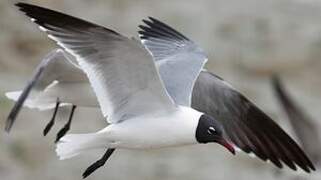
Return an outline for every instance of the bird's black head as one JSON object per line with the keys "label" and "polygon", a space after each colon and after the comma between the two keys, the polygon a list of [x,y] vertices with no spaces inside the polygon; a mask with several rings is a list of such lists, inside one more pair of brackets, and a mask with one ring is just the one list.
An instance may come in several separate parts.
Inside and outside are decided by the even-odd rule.
{"label": "bird's black head", "polygon": [[223,127],[220,122],[216,120],[212,117],[208,115],[204,114],[200,117],[196,131],[196,140],[200,143],[208,143],[212,142],[220,144],[226,148],[232,153],[235,154],[235,151],[232,145],[225,139],[223,134],[224,130]]}

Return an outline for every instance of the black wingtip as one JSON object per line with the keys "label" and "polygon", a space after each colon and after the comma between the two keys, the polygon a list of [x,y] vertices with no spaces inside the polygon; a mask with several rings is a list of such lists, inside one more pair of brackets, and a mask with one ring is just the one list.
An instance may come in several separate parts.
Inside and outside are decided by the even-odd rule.
{"label": "black wingtip", "polygon": [[159,20],[155,18],[149,16],[147,19],[143,19],[142,22],[145,24],[138,27],[143,30],[138,33],[145,39],[152,38],[168,39],[181,40],[185,40],[189,41],[189,39],[185,36],[173,28]]}
{"label": "black wingtip", "polygon": [[154,17],[150,16],[148,16],[148,19],[152,20],[150,21],[155,21],[156,19]]}
{"label": "black wingtip", "polygon": [[10,133],[10,131],[12,127],[14,119],[13,119],[9,116],[7,119],[5,126],[5,132]]}
{"label": "black wingtip", "polygon": [[38,7],[38,6],[26,3],[22,2],[17,2],[19,3],[15,3],[15,6],[19,8],[19,9],[28,8],[29,7],[30,8],[34,7]]}
{"label": "black wingtip", "polygon": [[[291,115],[293,115],[297,117],[301,116],[302,117],[303,116],[297,108],[292,100],[289,96],[285,89],[280,77],[276,74],[273,74],[271,77],[271,83],[276,94],[276,95],[280,101],[286,113],[291,117]],[[312,172],[310,171],[316,171],[316,169],[314,165],[311,161],[307,154],[303,153],[305,152],[301,150],[302,157],[305,161],[304,164],[299,165],[305,172],[310,173]]]}
{"label": "black wingtip", "polygon": [[315,166],[311,163],[310,168],[312,171],[316,171],[316,170]]}
{"label": "black wingtip", "polygon": [[[157,19],[153,17],[149,16],[148,15],[148,19],[153,23],[165,24],[164,25],[166,24]],[[167,24],[166,26],[168,26]]]}
{"label": "black wingtip", "polygon": [[[236,91],[230,91],[230,96],[224,101],[226,102],[225,106],[235,108],[235,102],[238,106],[238,114],[234,114],[234,109],[230,110],[233,116],[233,119],[222,121],[227,134],[233,143],[245,152],[252,151],[256,156],[265,161],[268,160],[278,168],[282,167],[281,162],[284,167],[287,166],[295,171],[297,169],[301,169],[307,173],[315,172],[315,168],[310,159],[298,144],[276,123],[266,114],[241,94]],[[217,83],[214,83],[217,78],[213,76],[206,76],[211,74],[207,73],[200,75],[201,79],[196,83],[197,87],[207,86],[211,85],[216,87]],[[207,109],[211,106],[208,104],[197,104],[195,100],[191,106],[199,110]],[[209,100],[207,98],[211,98],[212,96],[203,96],[196,96],[193,93],[193,98],[197,98],[203,100]],[[216,111],[208,111],[206,113],[215,115]],[[213,97],[218,97],[217,92]],[[233,102],[234,104],[228,104],[228,102]],[[218,101],[213,98],[213,102]],[[213,84],[211,80],[213,77]],[[241,118],[239,114],[242,114]]]}
{"label": "black wingtip", "polygon": [[279,76],[276,74],[272,74],[271,78],[271,82],[273,86],[275,89],[279,89],[280,85],[281,87],[281,82],[279,81],[281,81]]}
{"label": "black wingtip", "polygon": [[32,18],[32,21],[40,26],[41,26],[48,29],[54,28],[56,30],[55,28],[60,28],[72,30],[78,29],[98,28],[102,28],[107,31],[113,34],[119,35],[118,33],[112,30],[81,19],[75,17],[64,13],[35,5],[20,2],[15,4],[18,7],[20,11],[24,12],[24,14],[30,18]]}
{"label": "black wingtip", "polygon": [[5,124],[5,130],[7,133],[11,133],[10,132],[15,121],[17,116],[20,111],[22,104],[23,103],[25,98],[21,97],[20,96],[18,100],[15,104],[8,116]]}
{"label": "black wingtip", "polygon": [[16,6],[20,8],[31,7],[40,7],[38,6],[33,4],[22,2],[18,2],[14,4]]}
{"label": "black wingtip", "polygon": [[42,68],[38,68],[32,79],[23,90],[21,94],[9,114],[5,125],[5,130],[8,134],[9,133],[24,103],[33,87],[36,83],[38,80],[44,69]]}
{"label": "black wingtip", "polygon": [[[10,132],[17,117],[17,116],[19,113],[23,104],[23,103],[27,96],[29,92],[25,92],[27,93],[24,93],[20,96],[18,100],[15,104],[8,116],[6,122],[5,126],[5,130],[7,133],[11,133]],[[29,91],[28,89],[27,91]]]}
{"label": "black wingtip", "polygon": [[14,4],[15,6],[20,7],[24,5],[25,4],[27,4],[22,2],[18,2]]}

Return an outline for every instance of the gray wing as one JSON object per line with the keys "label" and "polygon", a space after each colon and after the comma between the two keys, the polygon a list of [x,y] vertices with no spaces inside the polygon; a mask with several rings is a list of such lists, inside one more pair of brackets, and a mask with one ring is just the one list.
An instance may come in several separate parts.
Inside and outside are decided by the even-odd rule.
{"label": "gray wing", "polygon": [[139,33],[142,42],[152,55],[158,67],[161,77],[164,82],[166,89],[175,102],[180,105],[190,106],[191,102],[191,94],[196,79],[207,60],[206,56],[202,50],[190,40],[183,35],[159,20],[150,17],[149,20],[142,20],[146,25],[140,25],[141,30]]}
{"label": "gray wing", "polygon": [[61,49],[55,49],[49,53],[41,63],[39,66],[43,67],[38,69],[43,69],[43,72],[41,74],[36,86],[33,87],[36,89],[43,89],[49,85],[54,81],[56,80],[60,82],[83,82],[88,81],[86,76],[79,66],[75,61],[75,59],[72,55]]}
{"label": "gray wing", "polygon": [[87,75],[97,97],[101,109],[104,116],[109,116],[108,121],[115,123],[129,117],[151,113],[158,111],[170,111],[174,110],[175,106],[163,86],[152,58],[148,52],[135,41],[121,35],[114,31],[80,19],[48,9],[23,3],[18,3],[17,6],[28,16],[44,30],[49,34],[48,36],[55,41],[62,47],[76,57],[76,60]]}
{"label": "gray wing", "polygon": [[235,90],[223,80],[217,76],[209,72],[203,71],[198,78],[194,87],[192,99],[192,106],[193,108],[210,115],[217,119],[223,124],[226,134],[234,144],[247,153],[253,153],[262,160],[269,160],[277,166],[277,167],[282,168],[281,160],[283,162],[292,169],[296,170],[296,165],[297,165],[307,172],[315,169],[313,165],[309,159],[293,139],[267,115],[241,94]]}
{"label": "gray wing", "polygon": [[310,155],[312,159],[315,163],[319,163],[321,159],[321,148],[319,135],[318,130],[319,132],[318,126],[314,123],[312,121],[298,105],[294,101],[286,90],[283,84],[278,76],[273,76],[272,81],[273,89],[278,100],[280,105],[283,109],[287,115],[290,122],[295,132],[301,143],[304,150]]}
{"label": "gray wing", "polygon": [[67,53],[60,49],[55,49],[48,54],[41,62],[36,69],[32,78],[25,87],[20,95],[17,100],[14,106],[10,112],[6,122],[5,131],[9,132],[23,104],[30,94],[32,89],[37,90],[43,90],[52,83],[56,80],[62,82],[74,81],[72,82],[81,81],[86,81],[84,73],[72,62],[71,57]]}

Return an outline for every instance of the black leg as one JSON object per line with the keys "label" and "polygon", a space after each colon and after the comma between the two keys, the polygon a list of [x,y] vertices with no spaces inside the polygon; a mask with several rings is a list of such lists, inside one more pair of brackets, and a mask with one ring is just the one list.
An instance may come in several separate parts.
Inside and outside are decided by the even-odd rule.
{"label": "black leg", "polygon": [[114,152],[115,148],[109,148],[102,157],[102,158],[98,160],[87,168],[85,172],[82,174],[83,178],[86,178],[87,177],[99,168],[103,166],[112,154]]}
{"label": "black leg", "polygon": [[46,126],[44,130],[43,131],[43,135],[46,136],[49,131],[50,131],[53,126],[55,122],[56,115],[59,108],[59,104],[60,104],[59,98],[57,98],[56,104],[53,115],[50,121],[49,122]]}
{"label": "black leg", "polygon": [[58,133],[56,137],[55,143],[57,143],[60,139],[62,137],[69,131],[73,116],[75,108],[78,106],[74,105],[73,104],[72,108],[69,118],[68,122],[64,125],[64,126]]}

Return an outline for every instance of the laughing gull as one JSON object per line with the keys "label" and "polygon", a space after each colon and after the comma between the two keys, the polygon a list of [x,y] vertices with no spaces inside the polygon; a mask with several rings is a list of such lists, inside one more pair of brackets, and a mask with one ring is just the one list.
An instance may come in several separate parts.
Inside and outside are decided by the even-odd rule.
{"label": "laughing gull", "polygon": [[283,109],[287,116],[290,123],[293,128],[295,133],[302,144],[303,148],[312,159],[312,161],[318,165],[320,165],[321,155],[321,144],[320,146],[321,139],[320,139],[318,126],[308,117],[303,109],[298,106],[288,92],[284,86],[279,76],[275,75],[272,78],[272,84],[274,92],[282,109]]}
{"label": "laughing gull", "polygon": [[[285,162],[291,169],[296,169],[295,163],[308,172],[314,168],[310,161],[295,142],[270,118],[266,115],[242,95],[222,79],[214,74],[204,70],[200,74],[193,89],[192,100],[192,107],[202,112],[206,112],[217,119],[221,122],[230,140],[239,148],[248,153],[253,153],[260,158],[264,160],[269,160],[279,167],[282,167],[281,161]],[[141,26],[142,30],[140,33],[143,42],[152,54],[155,60],[165,53],[173,57],[175,56],[181,59],[184,57],[190,57],[197,60],[197,56],[200,51],[198,47],[193,47],[197,51],[186,48],[191,52],[190,56],[186,56],[180,47],[185,47],[192,42],[184,36],[168,26],[152,18],[144,21],[147,26]],[[83,94],[78,98],[72,96],[68,97],[72,99],[69,103],[83,106],[87,106],[85,101],[80,102],[82,98],[85,98],[86,94]],[[166,77],[161,76],[168,92],[175,93],[168,90],[171,86],[165,81]],[[161,62],[159,58],[156,62],[161,74],[166,75],[159,66]],[[107,151],[102,160],[109,156],[111,151]],[[102,165],[104,161],[99,160],[97,165]],[[88,91],[90,91],[89,83],[86,81]],[[162,49],[167,51],[160,52],[156,49]],[[15,119],[8,119],[9,125],[13,120]],[[59,91],[55,97],[60,97]],[[54,106],[55,100],[50,103]],[[63,73],[58,70],[56,73]],[[74,61],[65,61],[67,63]],[[77,98],[78,102],[74,103]],[[167,77],[167,80],[172,80]]]}
{"label": "laughing gull", "polygon": [[[283,167],[282,162],[295,171],[297,165],[307,172],[315,169],[313,165],[309,159],[293,139],[267,115],[240,93],[234,89],[231,85],[218,76],[203,69],[194,85],[192,95],[191,107],[195,109],[210,115],[221,122],[229,138],[235,145],[246,153],[253,154],[263,160],[269,160],[279,168]],[[143,43],[153,56],[156,62],[161,64],[165,63],[166,65],[159,68],[161,76],[165,83],[166,87],[170,91],[175,89],[176,84],[170,80],[173,76],[168,69],[175,68],[175,63],[166,63],[167,58],[173,60],[192,59],[196,62],[202,55],[199,47],[191,49],[188,43],[182,43],[182,40],[187,39],[186,37],[167,25],[154,18],[149,18],[149,20],[142,20],[146,25],[140,25],[141,30],[139,33]],[[175,33],[180,34],[178,40],[173,37]],[[181,68],[178,64],[175,69]]]}
{"label": "laughing gull", "polygon": [[137,41],[126,37],[112,30],[77,18],[44,8],[24,3],[17,3],[18,7],[47,33],[49,38],[53,39],[61,47],[74,56],[76,60],[87,76],[95,93],[103,115],[111,125],[96,133],[82,134],[68,134],[59,141],[56,151],[60,159],[70,158],[90,149],[107,148],[112,152],[117,148],[142,149],[160,148],[213,142],[221,144],[234,154],[234,148],[223,136],[223,127],[219,121],[209,115],[190,108],[193,85],[207,59],[203,58],[198,59],[198,63],[193,66],[189,66],[191,59],[186,59],[180,62],[185,69],[170,71],[174,75],[171,80],[183,86],[177,86],[176,90],[172,89],[172,93],[180,92],[187,96],[174,96],[167,91],[164,86],[152,57],[146,49]]}

